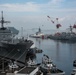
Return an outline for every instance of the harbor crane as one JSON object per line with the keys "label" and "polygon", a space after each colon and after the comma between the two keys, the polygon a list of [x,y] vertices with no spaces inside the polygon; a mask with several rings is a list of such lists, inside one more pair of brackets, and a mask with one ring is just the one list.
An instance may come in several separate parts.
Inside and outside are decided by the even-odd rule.
{"label": "harbor crane", "polygon": [[76,21],[73,26],[73,27],[75,30],[76,33]]}
{"label": "harbor crane", "polygon": [[51,21],[54,25],[56,22],[56,27],[58,30],[61,26],[61,25],[58,20],[60,19],[56,18],[55,21],[50,18],[52,17],[48,16],[47,16]]}

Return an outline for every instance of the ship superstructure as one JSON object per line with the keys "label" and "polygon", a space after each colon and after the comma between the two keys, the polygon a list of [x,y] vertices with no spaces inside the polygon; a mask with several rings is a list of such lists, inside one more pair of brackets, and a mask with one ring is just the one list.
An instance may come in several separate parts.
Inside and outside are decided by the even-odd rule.
{"label": "ship superstructure", "polygon": [[21,61],[25,61],[26,55],[29,49],[33,44],[33,41],[26,39],[23,38],[25,37],[19,38],[15,38],[15,37],[18,33],[19,31],[12,27],[12,28],[16,30],[16,33],[13,32],[11,28],[10,30],[10,26],[9,28],[4,27],[4,23],[10,23],[10,21],[5,21],[3,15],[3,11],[0,13],[2,13],[1,22],[0,20],[1,25],[0,32],[0,56],[7,57],[5,58],[9,57],[8,58],[17,60]]}

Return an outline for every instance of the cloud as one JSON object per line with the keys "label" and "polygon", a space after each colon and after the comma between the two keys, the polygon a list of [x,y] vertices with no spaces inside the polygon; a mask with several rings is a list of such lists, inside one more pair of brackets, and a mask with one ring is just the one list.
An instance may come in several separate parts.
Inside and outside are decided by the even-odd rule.
{"label": "cloud", "polygon": [[51,3],[55,3],[54,4],[63,2],[65,0],[51,0]]}
{"label": "cloud", "polygon": [[[63,25],[65,24],[65,25],[68,25],[69,23],[72,23],[73,24],[75,22],[76,19],[75,17],[76,16],[76,7],[71,7],[71,6],[75,5],[76,2],[74,1],[74,2],[72,2],[73,3],[73,5],[71,5],[71,2],[68,3],[69,4],[68,6],[67,5],[65,5],[65,0],[49,0],[49,2],[46,3],[41,3],[41,4],[35,2],[26,2],[26,3],[13,3],[13,4],[9,4],[9,3],[8,4],[0,4],[0,9],[1,11],[4,10],[4,11],[9,11],[9,12],[17,12],[17,13],[14,14],[16,16],[13,16],[13,13],[9,13],[12,14],[11,17],[13,16],[13,18],[15,18],[15,19],[13,19],[13,24],[12,25],[17,25],[18,24],[18,27],[22,25],[24,26],[24,25],[28,25],[26,26],[27,27],[29,28],[29,25],[30,25],[30,27],[33,27],[34,26],[34,27],[37,27],[37,26],[44,25],[45,28],[47,28],[48,25],[48,28],[52,28],[50,27],[50,24],[52,24],[52,23],[47,21],[47,17],[46,16],[49,15],[50,17],[54,17],[55,19],[57,17],[59,18],[59,22],[62,23]],[[21,13],[18,13],[18,12],[24,12],[24,14]],[[30,15],[29,12],[31,13]],[[27,12],[27,14],[25,12]],[[17,16],[16,14],[18,14]],[[12,21],[12,19],[11,20]],[[36,25],[38,25],[36,26]],[[53,26],[55,26],[53,25]],[[28,14],[28,15],[27,15]],[[32,15],[31,14],[32,14]],[[10,16],[10,15],[9,15]],[[45,27],[46,26],[46,27]]]}
{"label": "cloud", "polygon": [[40,4],[35,2],[32,2],[20,3],[8,4],[10,3],[4,4],[0,4],[0,10],[3,10],[15,12],[42,12],[40,11],[44,12],[45,11],[46,13],[46,9],[48,12],[51,8],[51,10],[58,9],[62,6],[60,5],[63,0],[53,0],[49,1],[50,2]]}
{"label": "cloud", "polygon": [[38,5],[33,2],[28,2],[24,4],[2,4],[0,5],[0,9],[11,11],[12,11],[25,12],[23,11],[28,12],[35,12],[39,11],[39,9]]}
{"label": "cloud", "polygon": [[[22,3],[17,3],[15,4],[15,3],[14,4],[0,4],[0,10],[12,11],[11,12],[38,12],[39,13],[39,12],[49,12],[49,11],[57,11],[57,12],[62,12],[63,11],[63,12],[66,12],[66,11],[74,11],[74,10],[76,11],[75,8],[73,9],[73,8],[65,8],[65,5],[63,6],[63,4],[61,2],[64,2],[65,0],[52,0],[46,3],[40,4],[35,2],[27,2],[22,4]],[[72,2],[72,3],[74,3]],[[70,2],[69,2],[70,3]],[[70,5],[71,5],[71,4]]]}

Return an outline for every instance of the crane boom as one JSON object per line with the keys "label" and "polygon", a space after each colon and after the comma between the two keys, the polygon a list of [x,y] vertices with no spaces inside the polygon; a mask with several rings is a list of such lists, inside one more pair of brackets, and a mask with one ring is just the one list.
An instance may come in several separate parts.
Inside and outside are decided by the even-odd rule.
{"label": "crane boom", "polygon": [[[62,26],[61,25],[58,20],[59,20],[59,18],[56,18],[55,21],[50,18],[50,16],[47,16],[51,21],[53,24],[56,23],[56,27],[57,29]],[[55,22],[56,21],[56,22]]]}

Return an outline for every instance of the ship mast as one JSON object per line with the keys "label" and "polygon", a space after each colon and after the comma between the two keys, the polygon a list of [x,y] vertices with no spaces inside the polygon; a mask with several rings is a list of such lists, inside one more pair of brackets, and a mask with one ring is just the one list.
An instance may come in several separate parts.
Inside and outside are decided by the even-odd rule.
{"label": "ship mast", "polygon": [[2,16],[0,23],[1,23],[1,28],[4,28],[4,23],[10,23],[10,21],[4,21],[3,12],[4,11],[1,12]]}

